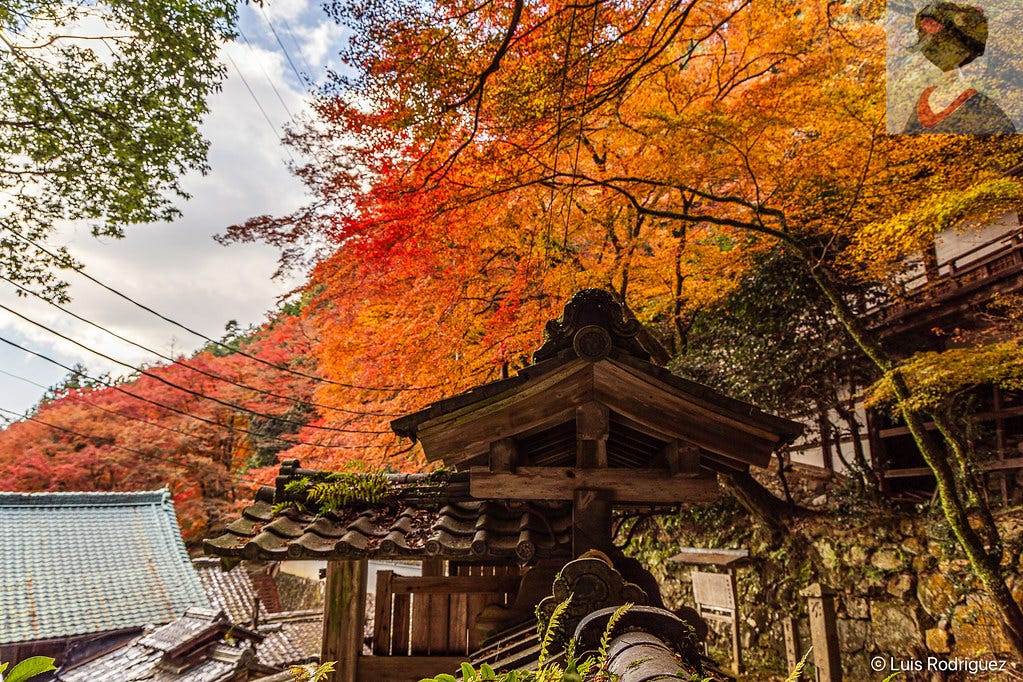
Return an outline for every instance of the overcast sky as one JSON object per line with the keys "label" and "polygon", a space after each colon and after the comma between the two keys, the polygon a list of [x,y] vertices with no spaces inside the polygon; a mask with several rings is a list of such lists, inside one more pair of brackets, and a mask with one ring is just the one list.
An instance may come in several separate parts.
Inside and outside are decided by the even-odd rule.
{"label": "overcast sky", "polygon": [[[230,319],[244,326],[262,321],[283,294],[300,282],[271,280],[278,256],[273,248],[256,245],[219,246],[211,237],[230,225],[260,214],[283,214],[301,205],[306,198],[301,184],[286,169],[289,152],[280,143],[280,134],[291,117],[306,111],[307,88],[294,71],[322,81],[326,65],[334,66],[343,39],[340,28],[323,13],[318,4],[307,0],[271,0],[263,10],[253,4],[240,4],[242,36],[223,50],[228,73],[222,92],[214,96],[203,129],[210,142],[210,174],[185,177],[183,185],[193,198],[178,205],[184,215],[173,223],[133,226],[122,240],[96,240],[83,228],[68,228],[50,244],[66,245],[90,275],[165,315],[217,339]],[[189,353],[204,342],[69,272],[73,302],[65,307],[149,348],[168,354]],[[68,371],[0,343],[0,408],[23,412],[37,403],[44,390],[31,382],[48,386],[60,380]],[[16,297],[11,286],[0,289],[4,304],[83,343],[131,364],[154,363],[159,359],[74,319],[42,302]],[[69,365],[80,362],[93,374],[109,371],[116,376],[129,371],[0,311],[0,335]],[[294,70],[272,32],[271,24],[295,66]]]}

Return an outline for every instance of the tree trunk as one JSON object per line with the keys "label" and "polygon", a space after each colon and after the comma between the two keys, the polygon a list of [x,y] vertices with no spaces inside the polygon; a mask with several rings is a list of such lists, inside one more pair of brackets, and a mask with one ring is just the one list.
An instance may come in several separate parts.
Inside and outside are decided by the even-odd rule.
{"label": "tree trunk", "polygon": [[748,473],[737,473],[721,474],[721,478],[724,485],[735,497],[744,508],[767,526],[776,537],[781,537],[788,533],[788,529],[782,520],[790,515],[795,507],[778,498],[765,488]]}
{"label": "tree trunk", "polygon": [[[1003,629],[1016,657],[1023,660],[1023,612],[1009,590],[1000,566],[1000,537],[989,511],[981,515],[982,526],[989,539],[988,547],[971,525],[969,510],[958,490],[955,472],[944,449],[927,432],[923,415],[911,406],[912,393],[895,362],[852,311],[834,284],[834,279],[811,255],[797,248],[798,254],[810,269],[811,277],[828,299],[837,317],[855,342],[883,373],[891,385],[900,411],[925,461],[935,474],[939,498],[946,520],[968,558],[974,571],[991,596],[1001,617]],[[940,415],[934,415],[936,425],[957,460],[966,455],[951,436],[956,429]],[[973,496],[976,492],[968,481],[959,481]]]}

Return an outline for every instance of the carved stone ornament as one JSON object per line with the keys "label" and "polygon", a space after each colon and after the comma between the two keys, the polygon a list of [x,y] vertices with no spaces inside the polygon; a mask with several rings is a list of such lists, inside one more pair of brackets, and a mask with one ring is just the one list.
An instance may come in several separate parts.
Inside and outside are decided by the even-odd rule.
{"label": "carved stone ornament", "polygon": [[566,564],[554,581],[552,594],[541,601],[537,608],[539,617],[548,623],[556,607],[571,596],[571,601],[561,621],[563,632],[571,633],[584,617],[603,608],[616,607],[626,603],[644,605],[649,603],[648,595],[638,585],[626,581],[623,576],[604,559],[595,557],[582,557]]}
{"label": "carved stone ornament", "polygon": [[649,360],[650,356],[636,338],[641,328],[639,322],[634,319],[626,320],[622,307],[609,292],[599,289],[585,289],[576,293],[566,305],[562,315],[558,320],[549,320],[545,327],[545,343],[533,354],[533,362],[539,362],[548,359],[567,349],[574,349],[578,356],[593,361],[605,358],[614,347],[643,360]]}

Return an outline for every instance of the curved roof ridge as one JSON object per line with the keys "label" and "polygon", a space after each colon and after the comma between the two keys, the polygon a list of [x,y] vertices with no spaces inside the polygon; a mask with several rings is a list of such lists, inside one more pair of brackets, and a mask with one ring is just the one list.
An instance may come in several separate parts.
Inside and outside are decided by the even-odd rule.
{"label": "curved roof ridge", "polygon": [[32,507],[55,506],[106,506],[129,505],[133,506],[150,504],[161,505],[170,501],[170,493],[166,487],[153,491],[129,492],[116,491],[112,492],[103,491],[89,492],[18,492],[4,491],[0,492],[0,506],[28,506]]}

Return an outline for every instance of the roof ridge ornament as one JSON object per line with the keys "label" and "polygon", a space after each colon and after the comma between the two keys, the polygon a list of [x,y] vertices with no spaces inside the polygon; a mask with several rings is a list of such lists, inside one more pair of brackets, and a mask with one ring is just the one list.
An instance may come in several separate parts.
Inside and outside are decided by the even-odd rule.
{"label": "roof ridge ornament", "polygon": [[545,326],[543,345],[533,353],[533,362],[537,363],[551,358],[568,349],[573,349],[578,357],[594,362],[608,357],[615,348],[643,360],[650,361],[650,355],[636,339],[642,327],[636,318],[627,317],[621,304],[607,290],[591,288],[577,291],[567,303],[560,318],[548,321]]}

